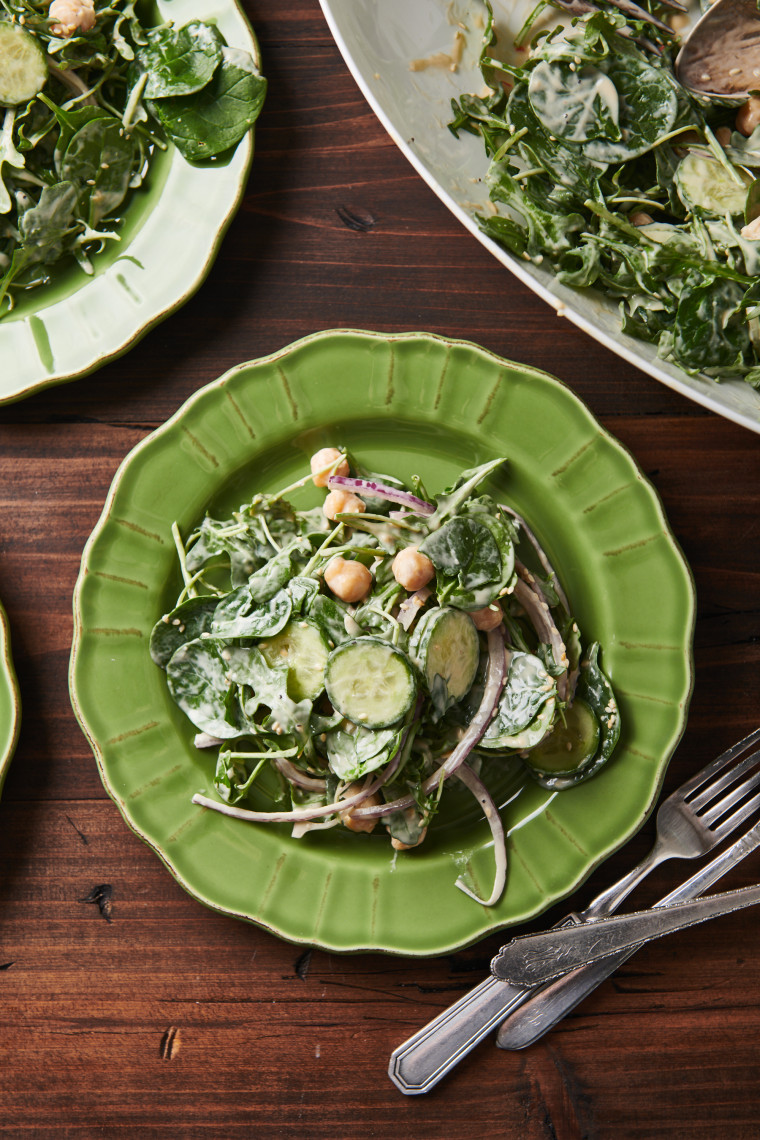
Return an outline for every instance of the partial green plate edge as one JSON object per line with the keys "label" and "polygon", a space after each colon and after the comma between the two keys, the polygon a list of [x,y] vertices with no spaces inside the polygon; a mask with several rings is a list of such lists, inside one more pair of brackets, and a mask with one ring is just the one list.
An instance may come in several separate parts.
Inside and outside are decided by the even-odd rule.
{"label": "partial green plate edge", "polygon": [[0,603],[0,712],[7,708],[8,714],[7,724],[0,721],[0,794],[14,753],[19,736],[21,721],[21,706],[20,693],[11,653],[10,635],[7,614]]}
{"label": "partial green plate edge", "polygon": [[[204,263],[184,290],[156,312],[151,319],[143,323],[111,350],[98,354],[86,367],[51,375],[4,395],[0,392],[0,407],[20,401],[40,391],[76,380],[92,374],[111,361],[119,358],[127,353],[154,328],[180,309],[202,286],[210,272],[231,222],[239,210],[251,170],[254,154],[255,127],[251,127],[236,148],[236,156],[240,155],[243,160],[238,171],[235,195],[226,213],[219,221],[215,236]],[[230,0],[249,38],[248,47],[258,67],[261,68],[261,53],[257,37],[239,0]],[[220,175],[227,168],[220,166]]]}
{"label": "partial green plate edge", "polygon": [[[264,357],[242,362],[191,395],[170,418],[138,443],[124,458],[113,478],[101,515],[83,550],[80,570],[72,598],[74,626],[69,668],[69,690],[73,711],[92,749],[105,788],[130,830],[152,849],[176,881],[193,898],[214,911],[248,922],[291,944],[315,947],[336,953],[386,953],[403,957],[431,958],[464,949],[501,930],[527,922],[574,893],[598,867],[630,840],[648,819],[660,795],[670,760],[684,733],[695,677],[693,640],[696,617],[696,589],[692,571],[668,521],[660,495],[640,469],[631,451],[600,424],[586,404],[563,382],[545,371],[505,359],[473,342],[424,332],[384,333],[352,328],[334,328],[307,335]],[[253,366],[274,363],[306,345],[336,336],[356,336],[378,341],[423,340],[452,348],[460,346],[500,365],[510,366],[566,391],[602,437],[625,457],[637,480],[648,493],[656,509],[662,532],[682,573],[689,604],[689,621],[683,637],[688,672],[682,694],[671,705],[678,712],[668,740],[662,740],[661,761],[650,799],[623,834],[611,841],[570,884],[544,898],[540,907],[505,923],[502,919],[482,925],[469,937],[421,950],[364,944],[336,945],[324,938],[316,939],[285,932],[260,917],[248,915],[217,904],[193,887],[157,844],[127,815],[125,807],[110,782],[99,742],[91,732],[76,693],[75,675],[79,640],[84,628],[80,602],[90,552],[108,519],[122,479],[133,460],[159,436],[172,430],[195,405],[201,402],[216,389],[221,389],[237,374]]]}

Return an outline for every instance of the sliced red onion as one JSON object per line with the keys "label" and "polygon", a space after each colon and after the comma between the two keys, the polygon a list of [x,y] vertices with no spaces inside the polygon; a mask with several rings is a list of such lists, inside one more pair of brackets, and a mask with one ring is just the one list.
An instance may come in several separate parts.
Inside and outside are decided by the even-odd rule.
{"label": "sliced red onion", "polygon": [[377,779],[350,797],[325,805],[311,805],[307,807],[288,811],[258,811],[241,808],[219,801],[213,800],[199,793],[192,796],[192,802],[199,805],[236,818],[253,822],[294,822],[305,821],[353,809],[374,793],[393,776],[398,766],[403,743],[394,757]]}
{"label": "sliced red onion", "polygon": [[549,559],[535,535],[523,517],[513,509],[504,504],[500,504],[502,510],[518,522],[529,542],[533,547],[545,572],[553,581],[554,588],[561,603],[569,617],[571,613],[568,601],[558,577]]}
{"label": "sliced red onion", "polygon": [[564,666],[565,671],[557,680],[557,692],[561,700],[566,701],[569,695],[568,667],[569,663],[566,647],[552,618],[548,604],[544,599],[537,585],[531,586],[519,576],[515,579],[514,596],[523,607],[535,629],[540,640],[550,644],[555,660]]}
{"label": "sliced red onion", "polygon": [[[428,795],[435,791],[441,782],[456,772],[483,735],[497,706],[506,677],[505,645],[503,627],[498,627],[487,634],[489,655],[485,687],[481,703],[462,738],[443,763],[421,785],[422,794]],[[351,813],[356,817],[364,819],[384,816],[407,808],[415,804],[415,797],[410,795],[376,806],[359,808]]]}
{"label": "sliced red onion", "polygon": [[286,779],[293,784],[306,790],[315,791],[324,791],[326,786],[326,781],[323,779],[309,777],[290,761],[284,758],[279,758],[274,761],[275,765]]}
{"label": "sliced red onion", "polygon": [[467,764],[462,764],[456,773],[457,777],[468,787],[480,804],[490,828],[494,842],[495,874],[492,892],[487,899],[481,899],[466,885],[461,877],[457,879],[455,885],[472,899],[484,906],[491,907],[497,903],[503,893],[506,882],[507,866],[506,840],[502,820],[492,797],[484,784]]}
{"label": "sliced red onion", "polygon": [[407,631],[413,623],[419,611],[424,605],[431,594],[430,588],[426,586],[407,597],[399,606],[398,620],[400,625]]}
{"label": "sliced red onion", "polygon": [[419,514],[432,514],[435,509],[434,505],[415,496],[411,493],[370,480],[345,476],[334,475],[329,477],[327,485],[330,490],[339,489],[349,490],[359,495],[364,494],[371,494],[400,504]]}

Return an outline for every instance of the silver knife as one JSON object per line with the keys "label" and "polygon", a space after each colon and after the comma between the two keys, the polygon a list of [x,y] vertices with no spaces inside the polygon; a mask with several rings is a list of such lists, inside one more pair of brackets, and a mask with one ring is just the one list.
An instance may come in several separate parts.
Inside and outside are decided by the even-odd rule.
{"label": "silver knife", "polygon": [[[566,974],[555,981],[536,989],[502,1022],[497,1039],[499,1048],[514,1050],[525,1048],[539,1039],[578,1005],[637,951],[638,945],[618,952],[585,968]],[[721,854],[654,905],[660,907],[698,897],[733,867],[760,845],[760,824],[757,824]]]}
{"label": "silver knife", "polygon": [[617,952],[637,948],[657,938],[725,914],[760,903],[760,884],[686,901],[639,911],[590,919],[582,923],[516,937],[500,949],[490,965],[494,976],[515,985],[533,988],[582,967],[599,961]]}
{"label": "silver knife", "polygon": [[[389,1066],[389,1075],[394,1084],[406,1095],[418,1095],[428,1092],[506,1017],[535,994],[535,990],[510,985],[491,976],[470,991],[407,1040],[392,1053]],[[760,822],[679,887],[660,901],[662,905],[699,896],[760,845]],[[634,952],[635,948],[616,955],[609,973]],[[601,973],[609,962],[603,961],[590,968]],[[559,987],[574,975],[568,975],[550,988]]]}

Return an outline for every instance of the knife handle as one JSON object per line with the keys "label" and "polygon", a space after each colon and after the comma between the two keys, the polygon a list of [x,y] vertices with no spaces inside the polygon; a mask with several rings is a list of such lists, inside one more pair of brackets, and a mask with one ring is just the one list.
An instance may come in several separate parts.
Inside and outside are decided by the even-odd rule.
{"label": "knife handle", "polygon": [[537,990],[532,991],[531,999],[507,1018],[502,1025],[497,1038],[498,1047],[507,1050],[519,1050],[531,1045],[552,1028],[636,952],[637,948],[620,951],[604,959],[578,969]]}
{"label": "knife handle", "polygon": [[501,1021],[531,995],[532,991],[489,977],[440,1014],[400,1046],[392,1053],[388,1073],[393,1082],[405,1095],[416,1095],[428,1092]]}

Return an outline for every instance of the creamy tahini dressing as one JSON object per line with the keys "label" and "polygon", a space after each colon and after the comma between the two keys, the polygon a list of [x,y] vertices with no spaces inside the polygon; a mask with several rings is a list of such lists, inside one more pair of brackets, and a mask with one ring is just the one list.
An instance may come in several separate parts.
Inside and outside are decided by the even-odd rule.
{"label": "creamy tahini dressing", "polygon": [[617,90],[610,77],[595,68],[585,68],[580,72],[574,73],[572,79],[546,61],[538,64],[531,73],[529,84],[529,96],[534,111],[548,131],[572,142],[586,142],[588,124],[597,117],[596,106],[598,99],[603,105],[615,126],[619,125],[620,103]]}

